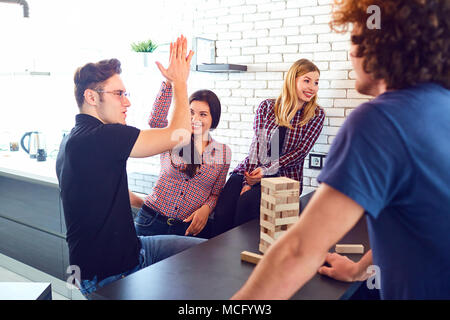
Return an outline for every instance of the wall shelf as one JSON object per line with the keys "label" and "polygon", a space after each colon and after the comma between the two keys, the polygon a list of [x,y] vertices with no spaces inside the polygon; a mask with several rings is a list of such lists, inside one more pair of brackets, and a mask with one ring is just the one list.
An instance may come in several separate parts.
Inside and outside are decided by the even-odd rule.
{"label": "wall shelf", "polygon": [[0,76],[50,76],[51,74],[50,72],[44,71],[23,71],[21,72],[0,72]]}
{"label": "wall shelf", "polygon": [[196,66],[196,71],[203,72],[219,73],[220,72],[243,72],[247,71],[247,65],[228,64],[208,63],[207,64],[203,64],[199,65]]}

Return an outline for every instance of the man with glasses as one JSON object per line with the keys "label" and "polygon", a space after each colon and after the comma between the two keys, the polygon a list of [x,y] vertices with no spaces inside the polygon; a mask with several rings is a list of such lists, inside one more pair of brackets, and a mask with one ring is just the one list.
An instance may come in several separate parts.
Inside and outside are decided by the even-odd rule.
{"label": "man with glasses", "polygon": [[70,264],[79,268],[81,274],[75,276],[77,284],[83,294],[88,297],[96,289],[149,265],[204,241],[198,238],[171,236],[137,237],[131,212],[126,169],[127,157],[148,157],[171,149],[180,143],[188,143],[191,133],[191,125],[186,84],[193,51],[187,55],[187,40],[183,36],[170,46],[169,65],[167,69],[157,63],[162,74],[173,83],[175,101],[173,114],[166,128],[142,130],[126,125],[126,113],[131,104],[120,76],[121,70],[120,63],[117,59],[105,60],[95,63],[89,63],[77,70],[74,77],[76,99],[80,112],[76,117],[76,125],[62,141],[56,165],[67,230],[67,238]]}

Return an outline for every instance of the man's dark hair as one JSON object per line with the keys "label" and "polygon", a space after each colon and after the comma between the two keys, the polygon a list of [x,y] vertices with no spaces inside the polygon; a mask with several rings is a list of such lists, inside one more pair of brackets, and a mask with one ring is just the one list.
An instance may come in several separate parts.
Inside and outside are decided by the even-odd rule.
{"label": "man's dark hair", "polygon": [[102,83],[114,75],[121,73],[121,62],[117,59],[110,59],[108,60],[103,60],[96,63],[89,63],[77,69],[74,76],[75,89],[74,89],[76,101],[79,108],[81,108],[83,104],[84,100],[84,93],[86,89],[102,90]]}
{"label": "man's dark hair", "polygon": [[[363,66],[365,71],[377,79],[383,79],[387,85],[387,89],[400,89],[426,82],[435,82],[450,90],[450,1],[446,0],[335,0],[337,8],[333,10],[330,26],[336,31],[347,31],[349,22],[355,24],[358,28],[358,34],[351,37],[352,42],[358,46],[357,56],[363,57]],[[366,25],[367,19],[372,15],[366,11],[371,4],[380,7],[381,29],[369,29]]]}

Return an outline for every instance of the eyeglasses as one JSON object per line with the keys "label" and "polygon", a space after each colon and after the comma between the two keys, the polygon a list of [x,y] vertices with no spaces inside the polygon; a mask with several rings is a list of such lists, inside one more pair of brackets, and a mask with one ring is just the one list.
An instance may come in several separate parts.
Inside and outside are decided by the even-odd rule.
{"label": "eyeglasses", "polygon": [[130,93],[122,90],[107,91],[99,90],[95,90],[96,92],[101,93],[108,93],[113,94],[120,97],[122,100],[125,97],[129,98],[130,97]]}

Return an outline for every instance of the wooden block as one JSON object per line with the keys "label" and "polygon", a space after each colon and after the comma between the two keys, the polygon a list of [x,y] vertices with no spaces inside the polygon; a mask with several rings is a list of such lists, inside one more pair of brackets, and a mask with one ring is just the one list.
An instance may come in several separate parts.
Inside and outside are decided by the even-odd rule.
{"label": "wooden block", "polygon": [[271,194],[261,193],[261,202],[262,204],[264,199],[264,206],[269,207],[265,204],[268,203],[275,205],[280,204],[295,203],[299,203],[299,199],[298,195],[286,194],[277,194],[279,193]]}
{"label": "wooden block", "polygon": [[266,199],[262,198],[261,197],[260,207],[263,207],[268,209],[269,210],[273,210],[275,207],[275,205],[271,203],[269,203]]}
{"label": "wooden block", "polygon": [[269,247],[271,244],[270,243],[265,241],[264,239],[260,239],[260,240],[259,244],[265,246],[265,247]]}
{"label": "wooden block", "polygon": [[265,246],[261,244],[259,244],[259,251],[264,254],[265,253],[267,252],[268,248],[268,246]]}
{"label": "wooden block", "polygon": [[263,212],[263,210],[260,210],[260,221],[266,221],[272,224],[275,224],[275,219],[276,217],[271,216]]}
{"label": "wooden block", "polygon": [[287,230],[286,225],[277,225],[279,226],[275,226],[275,232],[284,231],[282,230]]}
{"label": "wooden block", "polygon": [[273,236],[274,240],[275,240],[279,239],[286,231],[287,230],[282,230],[284,231],[274,232],[274,238]]}
{"label": "wooden block", "polygon": [[260,214],[264,214],[270,217],[274,217],[275,218],[276,213],[274,213],[276,212],[265,207],[261,206],[260,209]]}
{"label": "wooden block", "polygon": [[299,215],[299,211],[297,210],[289,210],[287,211],[283,211],[281,216],[282,218],[293,217],[298,217]]}
{"label": "wooden block", "polygon": [[243,251],[240,255],[241,256],[241,260],[244,261],[251,263],[256,264],[261,260],[263,256],[259,254],[247,251]]}
{"label": "wooden block", "polygon": [[261,200],[263,200],[267,202],[268,203],[273,204],[277,204],[277,198],[272,195],[267,194],[263,193],[261,195]]}
{"label": "wooden block", "polygon": [[285,218],[275,219],[275,224],[276,226],[283,225],[289,225],[294,224],[298,221],[299,217],[297,216],[293,217],[289,217]]}
{"label": "wooden block", "polygon": [[363,254],[364,252],[364,246],[361,244],[336,244],[335,248],[335,252],[337,253],[350,254]]}
{"label": "wooden block", "polygon": [[261,186],[263,186],[272,190],[277,191],[282,190],[299,189],[299,185],[300,185],[298,181],[285,177],[274,177],[272,178],[262,178],[261,181]]}
{"label": "wooden block", "polygon": [[276,190],[265,189],[268,190],[270,190],[270,193],[267,193],[271,195],[290,196],[295,196],[299,195],[299,189],[294,189],[278,190],[274,191]]}
{"label": "wooden block", "polygon": [[299,202],[295,203],[279,204],[275,205],[274,211],[286,211],[295,210],[299,211]]}
{"label": "wooden block", "polygon": [[263,198],[261,198],[260,207],[262,207],[266,208],[266,209],[270,207],[270,204]]}
{"label": "wooden block", "polygon": [[273,178],[262,178],[261,181],[261,186],[275,191],[278,190],[282,190],[286,188],[283,188],[285,184],[285,180],[283,179],[280,180],[281,177],[275,177]]}
{"label": "wooden block", "polygon": [[260,239],[259,246],[259,251],[263,253],[265,253],[269,248],[271,244],[262,239]]}
{"label": "wooden block", "polygon": [[269,243],[270,244],[274,243],[275,241],[275,239],[274,239],[267,234],[262,232],[260,234],[260,239],[261,239]]}
{"label": "wooden block", "polygon": [[260,220],[260,226],[265,228],[271,230],[275,231],[275,224],[268,221],[262,220]]}

